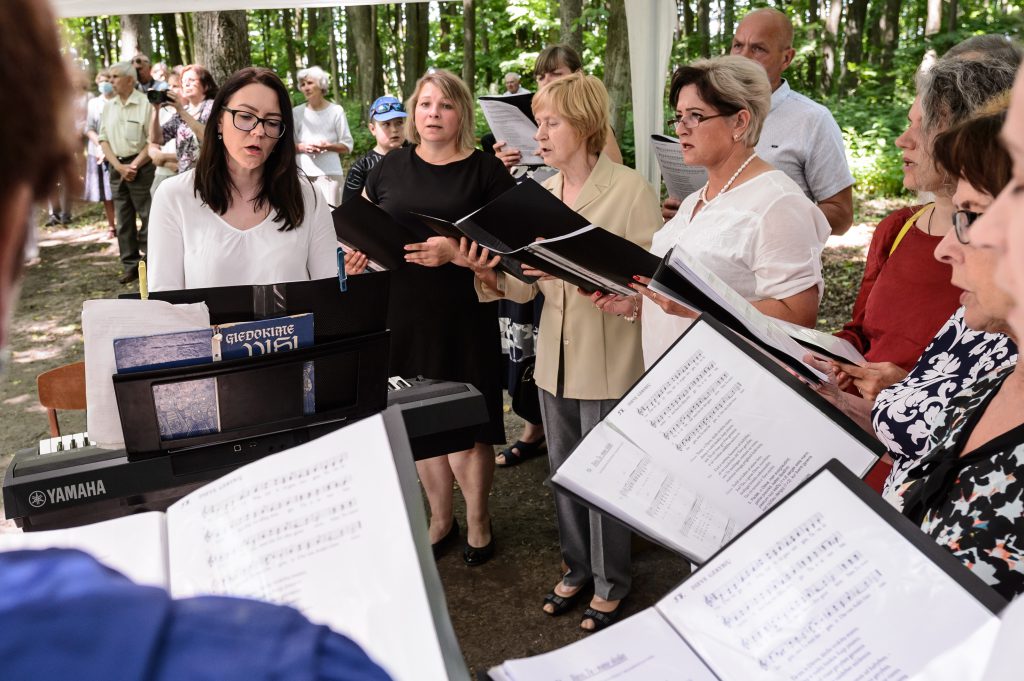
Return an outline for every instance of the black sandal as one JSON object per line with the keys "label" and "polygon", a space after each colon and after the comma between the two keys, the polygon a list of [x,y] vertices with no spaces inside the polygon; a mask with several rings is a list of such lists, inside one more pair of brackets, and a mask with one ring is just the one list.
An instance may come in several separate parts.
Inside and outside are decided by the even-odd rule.
{"label": "black sandal", "polygon": [[540,455],[546,451],[546,437],[541,435],[541,438],[534,442],[525,442],[518,440],[512,445],[499,452],[499,455],[504,457],[503,461],[499,462],[496,457],[496,466],[501,467],[509,467],[517,465],[528,459],[536,457]]}
{"label": "black sandal", "polygon": [[[616,608],[608,612],[599,611],[591,607],[586,608],[583,613],[580,624],[581,629],[589,633],[595,633],[604,629],[612,625],[618,620],[622,613],[624,601],[620,601]],[[594,629],[588,629],[582,626],[584,621],[589,619],[594,622]]]}
{"label": "black sandal", "polygon": [[544,596],[544,604],[551,604],[554,608],[550,612],[542,607],[542,611],[546,614],[553,617],[561,615],[572,609],[587,589],[587,585],[581,585],[574,593],[568,596],[562,596],[558,594],[553,590]]}

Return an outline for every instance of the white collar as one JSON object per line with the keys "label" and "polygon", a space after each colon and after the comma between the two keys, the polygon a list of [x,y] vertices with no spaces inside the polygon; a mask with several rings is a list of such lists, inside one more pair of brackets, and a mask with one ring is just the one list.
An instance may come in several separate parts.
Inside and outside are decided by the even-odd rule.
{"label": "white collar", "polygon": [[792,91],[786,79],[782,79],[782,82],[778,89],[773,92],[771,96],[771,104],[770,111],[774,111],[791,93]]}

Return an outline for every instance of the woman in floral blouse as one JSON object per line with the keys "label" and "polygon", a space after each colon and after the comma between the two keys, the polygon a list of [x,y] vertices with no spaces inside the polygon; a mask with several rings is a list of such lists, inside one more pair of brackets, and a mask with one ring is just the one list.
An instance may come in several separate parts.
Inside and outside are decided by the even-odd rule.
{"label": "woman in floral blouse", "polygon": [[163,106],[173,107],[175,114],[161,126],[159,122],[158,107],[154,107],[153,117],[151,122],[150,141],[161,146],[171,139],[175,140],[176,154],[179,174],[191,169],[195,164],[203,140],[204,130],[211,113],[213,101],[217,94],[218,87],[209,71],[199,64],[185,66],[181,74],[181,88],[182,94],[180,98],[172,91],[166,91],[167,99]]}

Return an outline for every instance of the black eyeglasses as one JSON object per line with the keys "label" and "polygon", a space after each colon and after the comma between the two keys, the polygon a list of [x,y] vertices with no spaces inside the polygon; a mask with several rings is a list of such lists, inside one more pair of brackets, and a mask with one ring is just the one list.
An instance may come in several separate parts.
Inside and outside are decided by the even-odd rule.
{"label": "black eyeglasses", "polygon": [[232,122],[235,128],[241,131],[249,132],[255,129],[258,124],[262,123],[265,134],[269,137],[275,139],[281,138],[285,134],[286,127],[282,120],[274,118],[262,118],[250,112],[223,107],[223,110],[232,114]]}
{"label": "black eyeglasses", "polygon": [[384,114],[392,111],[401,112],[405,112],[404,105],[400,102],[385,102],[378,105],[372,109],[372,114]]}
{"label": "black eyeglasses", "polygon": [[702,122],[716,118],[730,116],[734,114],[723,113],[714,115],[706,116],[699,113],[688,113],[690,114],[678,115],[668,121],[667,124],[670,130],[677,131],[680,125],[688,129],[696,129]]}
{"label": "black eyeglasses", "polygon": [[976,212],[963,210],[959,210],[953,213],[952,220],[956,238],[962,244],[969,245],[969,231],[974,222],[983,214]]}

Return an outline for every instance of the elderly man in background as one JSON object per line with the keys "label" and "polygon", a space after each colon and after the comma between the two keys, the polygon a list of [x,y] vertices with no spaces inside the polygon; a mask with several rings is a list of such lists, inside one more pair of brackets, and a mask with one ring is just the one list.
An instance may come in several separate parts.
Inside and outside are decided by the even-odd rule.
{"label": "elderly man in background", "polygon": [[[110,184],[115,206],[117,238],[124,272],[119,281],[124,285],[138,278],[138,266],[146,247],[149,215],[151,199],[150,188],[154,178],[154,167],[148,155],[148,126],[152,113],[152,107],[144,94],[136,89],[135,70],[129,62],[119,62],[109,68],[116,96],[106,103],[101,119],[99,139],[104,156],[110,167]],[[137,229],[136,216],[141,220],[141,228]]]}
{"label": "elderly man in background", "polygon": [[504,79],[506,90],[502,95],[505,96],[528,94],[530,91],[521,86],[521,75],[517,73],[512,72],[505,74]]}
{"label": "elderly man in background", "polygon": [[131,64],[135,71],[136,79],[136,87],[139,91],[144,93],[154,89],[165,89],[165,86],[160,86],[161,82],[153,75],[151,62],[149,57],[142,53],[137,53],[133,58]]}
{"label": "elderly man in background", "polygon": [[[788,17],[777,9],[763,8],[749,12],[738,25],[731,47],[731,54],[745,57],[757,62],[765,68],[772,89],[771,110],[765,122],[756,149],[758,156],[791,178],[811,201],[815,202],[825,215],[834,235],[844,234],[851,226],[853,217],[852,196],[853,178],[846,159],[842,134],[831,113],[827,108],[792,90],[782,75],[795,56],[792,25]],[[674,216],[681,201],[668,199],[663,207],[663,214],[666,220]]]}

